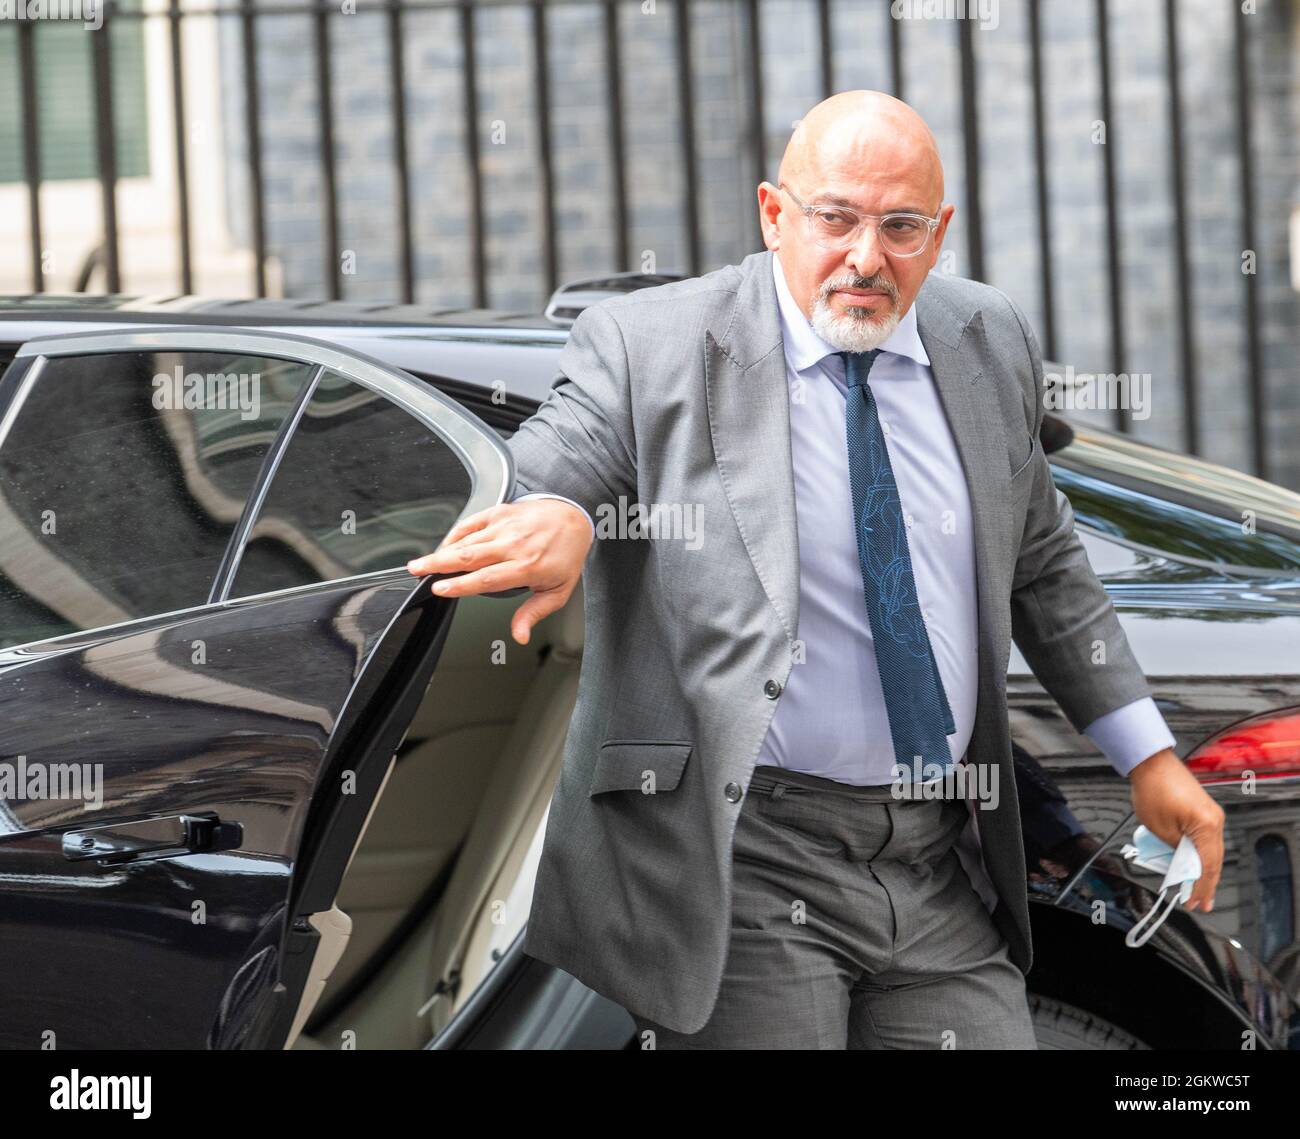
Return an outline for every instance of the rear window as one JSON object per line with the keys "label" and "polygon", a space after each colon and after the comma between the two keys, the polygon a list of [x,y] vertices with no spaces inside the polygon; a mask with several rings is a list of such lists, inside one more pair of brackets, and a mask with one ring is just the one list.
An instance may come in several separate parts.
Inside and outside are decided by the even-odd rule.
{"label": "rear window", "polygon": [[470,473],[453,450],[420,420],[386,398],[342,376],[327,372],[318,384],[277,467],[240,562],[231,597],[242,597],[402,567],[407,561],[437,547],[465,507],[472,489]]}
{"label": "rear window", "polygon": [[[265,358],[209,352],[114,351],[49,358],[38,368],[0,446],[0,647],[8,647],[205,604],[246,502],[279,429],[313,370],[309,365]],[[214,400],[185,384],[186,377],[231,382],[220,394],[256,398]]]}

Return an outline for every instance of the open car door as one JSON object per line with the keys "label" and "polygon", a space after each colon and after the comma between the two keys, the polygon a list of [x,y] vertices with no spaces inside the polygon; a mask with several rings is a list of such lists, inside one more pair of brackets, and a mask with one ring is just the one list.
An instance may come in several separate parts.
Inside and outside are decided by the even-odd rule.
{"label": "open car door", "polygon": [[494,432],[420,380],[368,358],[301,337],[241,330],[174,328],[45,338],[25,345],[0,382],[0,1048],[280,1048],[291,1042],[346,939],[349,922],[334,906],[337,888],[436,661],[455,605],[404,571],[407,559],[434,550],[457,519],[508,499],[514,481],[511,457]]}

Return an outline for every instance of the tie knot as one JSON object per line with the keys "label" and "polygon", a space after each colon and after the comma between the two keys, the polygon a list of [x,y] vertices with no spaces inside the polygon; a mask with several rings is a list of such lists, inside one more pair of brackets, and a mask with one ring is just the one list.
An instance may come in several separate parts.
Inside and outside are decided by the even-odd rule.
{"label": "tie knot", "polygon": [[865,352],[845,352],[838,354],[844,359],[847,385],[851,388],[858,386],[866,386],[870,370],[875,359],[879,353],[881,349],[875,349]]}

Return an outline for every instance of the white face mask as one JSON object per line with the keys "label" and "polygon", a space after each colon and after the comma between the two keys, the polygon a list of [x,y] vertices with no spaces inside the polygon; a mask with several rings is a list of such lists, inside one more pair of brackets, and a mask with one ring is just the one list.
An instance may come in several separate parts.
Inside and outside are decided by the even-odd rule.
{"label": "white face mask", "polygon": [[1127,933],[1124,943],[1133,948],[1141,947],[1167,918],[1174,907],[1187,901],[1202,872],[1202,866],[1194,843],[1190,836],[1184,834],[1176,850],[1158,838],[1143,825],[1138,825],[1133,834],[1133,842],[1121,848],[1121,855],[1136,866],[1164,875],[1156,901],[1151,908]]}

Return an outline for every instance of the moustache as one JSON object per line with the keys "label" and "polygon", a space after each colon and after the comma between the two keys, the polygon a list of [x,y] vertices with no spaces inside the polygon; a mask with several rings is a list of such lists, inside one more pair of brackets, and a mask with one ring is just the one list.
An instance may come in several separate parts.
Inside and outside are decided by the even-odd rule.
{"label": "moustache", "polygon": [[833,292],[841,289],[878,290],[886,293],[895,305],[899,299],[899,290],[893,282],[877,275],[870,278],[851,277],[828,281],[823,284],[821,291],[822,298],[827,300]]}

